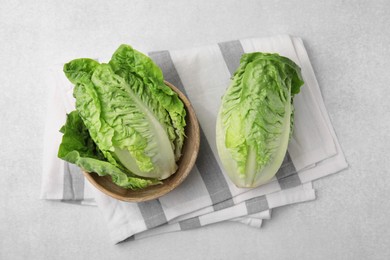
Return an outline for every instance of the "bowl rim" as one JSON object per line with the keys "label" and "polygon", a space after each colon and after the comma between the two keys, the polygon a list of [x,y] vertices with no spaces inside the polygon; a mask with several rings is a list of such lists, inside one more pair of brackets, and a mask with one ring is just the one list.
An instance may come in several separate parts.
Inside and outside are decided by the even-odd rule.
{"label": "bowl rim", "polygon": [[[200,143],[200,128],[198,120],[195,112],[191,103],[184,93],[171,83],[165,80],[164,81],[165,85],[169,87],[175,92],[177,93],[180,99],[183,103],[186,110],[187,114],[191,116],[192,129],[195,133],[196,140],[194,140],[194,145],[192,153],[189,162],[188,166],[173,185],[164,186],[166,189],[161,189],[154,193],[146,196],[140,197],[134,197],[136,196],[129,197],[124,195],[120,195],[111,191],[98,183],[94,178],[102,178],[102,177],[93,172],[88,172],[82,169],[83,174],[90,183],[96,188],[105,194],[115,199],[126,202],[143,202],[159,198],[164,195],[165,195],[173,190],[177,187],[186,179],[193,168],[196,160],[199,153]],[[163,184],[160,186],[163,187],[165,180],[162,180]],[[176,172],[175,173],[170,176],[174,176]]]}

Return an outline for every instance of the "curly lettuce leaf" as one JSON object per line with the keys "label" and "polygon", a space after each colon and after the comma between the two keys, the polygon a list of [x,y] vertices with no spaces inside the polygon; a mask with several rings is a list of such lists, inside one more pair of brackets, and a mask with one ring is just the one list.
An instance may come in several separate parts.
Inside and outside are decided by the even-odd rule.
{"label": "curly lettuce leaf", "polygon": [[77,111],[72,111],[67,117],[66,123],[60,130],[63,134],[62,142],[59,148],[58,157],[68,162],[76,165],[88,172],[94,172],[101,176],[109,175],[114,183],[121,187],[133,189],[142,189],[152,185],[159,184],[160,182],[154,179],[149,179],[139,178],[128,173],[108,162],[106,160],[102,152],[98,148],[92,139],[87,129]]}
{"label": "curly lettuce leaf", "polygon": [[218,114],[216,126],[216,140],[218,152],[225,171],[233,182],[239,187],[256,187],[266,182],[274,176],[281,165],[286,152],[293,122],[293,96],[298,93],[303,83],[299,67],[290,60],[277,54],[255,53],[242,55],[239,67],[233,76],[232,81],[222,99],[222,103]]}
{"label": "curly lettuce leaf", "polygon": [[176,161],[180,158],[185,136],[186,115],[186,111],[183,104],[176,93],[170,88],[164,84],[163,75],[161,70],[150,58],[134,49],[128,45],[121,45],[113,55],[109,63],[115,73],[124,79],[128,84],[133,92],[137,94],[141,100],[156,116],[160,123],[168,134],[172,146],[174,150]]}
{"label": "curly lettuce leaf", "polygon": [[115,74],[109,64],[96,64],[91,59],[75,59],[64,66],[64,71],[69,80],[75,84],[74,93],[76,100],[76,108],[89,131],[92,138],[109,162],[118,167],[124,167],[136,175],[151,178],[165,179],[175,172],[177,168],[172,148],[167,133],[154,114],[149,108],[131,88],[123,78]]}

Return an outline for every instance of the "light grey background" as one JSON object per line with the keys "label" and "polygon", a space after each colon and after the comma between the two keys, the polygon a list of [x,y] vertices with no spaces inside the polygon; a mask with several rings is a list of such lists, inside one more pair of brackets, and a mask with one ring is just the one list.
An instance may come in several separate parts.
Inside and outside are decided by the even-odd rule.
{"label": "light grey background", "polygon": [[[209,1],[158,0],[122,1],[8,1],[0,0],[0,7],[0,259],[390,259],[390,191],[390,166],[389,162],[390,132],[390,1]],[[109,240],[106,227],[98,209],[39,200],[43,135],[48,87],[45,83],[48,69],[54,64],[83,56],[87,57],[108,56],[122,43],[128,43],[141,50],[177,49],[254,36],[267,36],[284,33],[303,37],[320,85],[327,108],[350,166],[348,170],[315,182],[318,199],[313,202],[290,206],[274,210],[271,221],[267,221],[261,231],[236,223],[224,223],[184,232],[168,234],[113,246]]]}

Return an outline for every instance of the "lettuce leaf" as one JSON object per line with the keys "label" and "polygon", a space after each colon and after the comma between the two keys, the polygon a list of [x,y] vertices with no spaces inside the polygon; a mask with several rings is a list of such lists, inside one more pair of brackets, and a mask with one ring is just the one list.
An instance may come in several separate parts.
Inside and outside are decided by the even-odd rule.
{"label": "lettuce leaf", "polygon": [[168,134],[172,146],[174,150],[176,161],[180,158],[185,135],[185,120],[186,112],[183,104],[176,93],[172,89],[165,85],[161,69],[148,57],[141,53],[135,50],[130,45],[121,45],[113,55],[109,63],[114,72],[125,80],[128,84],[133,92],[137,94],[145,105],[153,112]]}
{"label": "lettuce leaf", "polygon": [[88,129],[87,129],[77,111],[72,111],[67,117],[66,123],[60,130],[63,134],[62,142],[59,147],[58,156],[60,158],[76,165],[88,172],[94,172],[101,176],[110,175],[113,182],[119,186],[132,189],[140,189],[160,183],[159,180],[139,178],[115,166],[107,161],[90,136]]}

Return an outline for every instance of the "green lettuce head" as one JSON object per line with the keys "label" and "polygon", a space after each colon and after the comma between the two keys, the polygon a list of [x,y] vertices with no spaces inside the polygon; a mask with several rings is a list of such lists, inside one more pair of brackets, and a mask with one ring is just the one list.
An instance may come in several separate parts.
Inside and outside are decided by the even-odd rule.
{"label": "green lettuce head", "polygon": [[216,142],[219,156],[225,171],[231,180],[239,187],[256,187],[267,182],[274,176],[281,165],[285,155],[293,127],[293,96],[299,92],[303,82],[300,72],[300,68],[290,59],[274,54],[256,52],[243,55],[240,61],[240,66],[234,74],[230,85],[223,96],[216,124]]}
{"label": "green lettuce head", "polygon": [[[161,69],[148,57],[127,45],[121,45],[113,55],[108,64],[101,64],[94,60],[85,58],[73,60],[63,66],[66,77],[75,85],[73,94],[76,100],[76,110],[70,114],[63,130],[70,129],[64,132],[63,141],[59,150],[59,157],[77,165],[84,169],[103,175],[110,175],[115,183],[126,188],[143,188],[158,183],[172,175],[177,169],[176,161],[180,158],[185,135],[184,133],[186,112],[183,104],[176,93],[172,89],[165,85]],[[93,158],[88,165],[82,163],[84,161],[68,154],[78,154],[83,158]],[[71,136],[79,133],[73,129],[83,129],[84,143],[80,143],[81,137]],[[82,144],[88,143],[95,152],[89,151]],[[74,143],[69,145],[69,139]],[[66,140],[68,146],[63,146]],[[102,172],[102,164],[105,170]]]}

